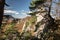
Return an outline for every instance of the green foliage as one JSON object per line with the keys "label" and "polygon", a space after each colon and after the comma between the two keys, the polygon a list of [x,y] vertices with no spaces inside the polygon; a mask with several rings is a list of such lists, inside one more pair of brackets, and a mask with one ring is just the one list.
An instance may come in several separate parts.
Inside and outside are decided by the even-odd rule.
{"label": "green foliage", "polygon": [[16,24],[12,23],[8,25],[10,26],[7,28],[5,33],[8,34],[9,32],[13,32],[11,33],[15,32],[14,29],[14,25]]}
{"label": "green foliage", "polygon": [[13,40],[14,39],[15,40],[19,40],[20,39],[19,34],[16,30],[11,30],[6,34],[4,35],[6,35],[5,40],[10,39],[8,40]]}
{"label": "green foliage", "polygon": [[15,24],[14,23],[10,23],[8,29],[5,30],[8,31],[13,29]]}
{"label": "green foliage", "polygon": [[24,30],[24,33],[26,29],[29,25],[29,22],[26,22]]}
{"label": "green foliage", "polygon": [[[12,23],[8,25],[11,26],[7,28],[9,29],[6,29],[5,33],[4,31],[5,38],[4,36],[4,40],[14,40],[12,39],[16,40],[19,40],[20,39],[19,34],[17,31],[17,30],[14,29],[14,25],[16,24]],[[15,38],[14,39],[14,37],[15,37]]]}
{"label": "green foliage", "polygon": [[[37,18],[36,16],[32,16],[32,18],[31,19],[27,21],[25,25],[26,25],[25,28],[26,29],[30,24],[34,24],[36,22]],[[25,31],[25,30],[24,29],[24,31]]]}
{"label": "green foliage", "polygon": [[31,9],[29,10],[34,10],[37,6],[42,4],[47,0],[32,0],[29,7]]}
{"label": "green foliage", "polygon": [[26,22],[26,26],[30,25],[28,24],[30,23]]}
{"label": "green foliage", "polygon": [[23,39],[21,38],[23,40],[29,40],[31,36],[32,36],[30,32],[24,32],[21,37],[23,37]]}
{"label": "green foliage", "polygon": [[29,13],[29,15],[33,16],[37,13]]}
{"label": "green foliage", "polygon": [[32,16],[32,17],[29,21],[30,24],[32,24],[36,22],[37,18],[36,16]]}

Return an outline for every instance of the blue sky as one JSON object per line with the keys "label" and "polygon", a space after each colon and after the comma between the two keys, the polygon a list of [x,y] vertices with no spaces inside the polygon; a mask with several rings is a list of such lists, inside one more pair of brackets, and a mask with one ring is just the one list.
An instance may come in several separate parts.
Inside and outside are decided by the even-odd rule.
{"label": "blue sky", "polygon": [[6,9],[13,10],[19,12],[19,14],[14,14],[13,16],[17,18],[20,17],[25,17],[26,15],[26,13],[24,13],[25,11],[28,12],[29,11],[29,7],[31,0],[6,0],[6,2],[9,6],[10,4],[10,7],[5,7]]}
{"label": "blue sky", "polygon": [[[9,14],[9,15],[12,15],[13,17],[15,17],[15,18],[23,18],[27,16],[26,12],[29,12],[29,5],[30,5],[31,0],[6,0],[6,3],[11,6],[10,7],[5,7],[5,8],[10,10],[10,12],[13,11],[12,13],[15,13],[15,14]],[[52,9],[56,7],[56,3],[58,2],[58,0],[53,0],[52,7],[54,7]],[[53,11],[53,13],[56,13],[55,10],[52,10]],[[19,13],[19,14],[16,14],[16,13]],[[55,1],[56,3],[54,3]],[[16,13],[15,13],[16,10]],[[8,10],[7,10],[8,11]],[[8,13],[7,13],[8,14]]]}
{"label": "blue sky", "polygon": [[56,9],[58,9],[59,11],[60,7],[60,6],[56,4],[59,2],[60,2],[59,0],[53,0],[51,11],[51,14],[53,18],[60,17],[58,13],[56,13]]}

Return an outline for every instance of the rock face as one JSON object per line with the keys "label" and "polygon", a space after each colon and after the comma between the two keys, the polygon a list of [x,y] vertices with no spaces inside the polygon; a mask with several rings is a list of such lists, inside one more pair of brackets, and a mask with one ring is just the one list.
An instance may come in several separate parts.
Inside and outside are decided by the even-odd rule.
{"label": "rock face", "polygon": [[[60,3],[57,3],[55,7],[52,5],[53,6],[51,11],[53,11],[54,10],[55,12],[53,12],[52,16],[54,20],[52,20],[50,19],[49,15],[46,14],[44,15],[44,13],[47,13],[47,12],[45,12],[41,14],[41,13],[37,12],[36,16],[37,16],[37,22],[36,25],[39,25],[39,26],[36,26],[37,29],[36,29],[36,32],[34,33],[36,37],[41,38],[41,35],[40,34],[43,33],[43,35],[45,35],[46,38],[47,38],[47,36],[50,36],[49,40],[52,40],[52,39],[54,40],[57,40],[58,39],[59,40],[59,38],[60,36],[57,36],[60,35],[60,31],[59,30],[60,30],[60,12],[59,11],[60,11],[59,7],[60,8]],[[52,38],[54,37],[55,39]],[[51,32],[49,33],[49,31]],[[52,35],[53,37],[51,37]],[[46,33],[46,36],[45,33]],[[56,12],[56,14],[55,13]],[[53,15],[55,15],[53,16]],[[43,23],[41,24],[41,23]],[[52,24],[54,24],[52,25]],[[52,33],[54,33],[52,34]],[[39,14],[40,14],[40,15]],[[38,19],[39,19],[39,20]],[[55,37],[54,37],[55,36]],[[43,38],[43,37],[42,37]],[[45,40],[45,39],[44,40]]]}
{"label": "rock face", "polygon": [[35,24],[33,24],[35,23],[31,24],[33,20],[32,21],[33,18],[28,16],[28,17],[25,18],[20,20],[20,23],[19,20],[15,26],[16,30],[19,30],[17,31],[21,33],[22,32],[31,31],[31,32],[35,30]]}
{"label": "rock face", "polygon": [[43,18],[40,14],[39,12],[37,15],[36,13],[37,19],[36,23],[37,22],[40,22]]}
{"label": "rock face", "polygon": [[35,27],[39,29],[36,29],[35,35],[37,35],[42,32],[43,32],[43,30],[45,26],[45,20],[44,16],[48,13],[44,11],[46,11],[44,7],[41,7],[41,9],[39,9],[43,11],[38,11],[36,14],[37,18],[36,24],[34,25],[38,25]]}

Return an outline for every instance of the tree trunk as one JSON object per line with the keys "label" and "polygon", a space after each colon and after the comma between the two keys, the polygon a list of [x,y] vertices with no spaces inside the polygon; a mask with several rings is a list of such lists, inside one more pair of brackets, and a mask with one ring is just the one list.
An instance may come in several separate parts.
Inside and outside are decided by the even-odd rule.
{"label": "tree trunk", "polygon": [[[0,26],[1,26],[3,17],[4,10],[4,6],[5,0],[0,0]],[[0,27],[0,28],[1,28],[1,27]]]}

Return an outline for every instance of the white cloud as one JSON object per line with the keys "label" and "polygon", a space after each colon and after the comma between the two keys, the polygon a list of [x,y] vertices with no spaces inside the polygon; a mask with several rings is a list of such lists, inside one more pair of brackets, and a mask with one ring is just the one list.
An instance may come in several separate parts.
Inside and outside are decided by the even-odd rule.
{"label": "white cloud", "polygon": [[32,11],[28,11],[22,10],[20,12],[25,14],[28,13],[32,13]]}
{"label": "white cloud", "polygon": [[19,12],[11,10],[4,10],[4,13],[13,14],[19,14]]}
{"label": "white cloud", "polygon": [[32,11],[27,12],[30,13],[32,13]]}
{"label": "white cloud", "polygon": [[27,13],[31,13],[31,11],[27,11],[23,10],[19,12],[11,10],[4,10],[4,15],[11,15],[15,18],[26,18],[24,17],[29,16],[31,15],[27,15]]}
{"label": "white cloud", "polygon": [[[12,15],[13,17],[18,18],[24,18],[28,16],[29,16],[31,15],[27,15],[27,11],[23,10],[22,10],[18,13],[20,14],[14,15]],[[28,10],[28,12],[29,12],[29,11]]]}

